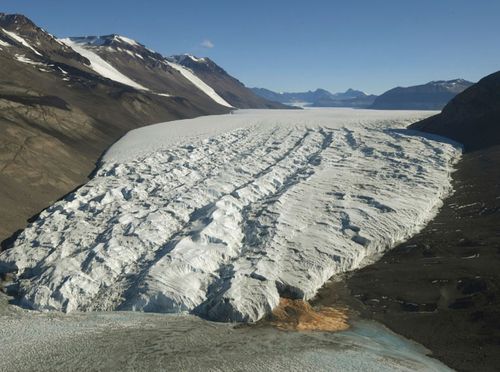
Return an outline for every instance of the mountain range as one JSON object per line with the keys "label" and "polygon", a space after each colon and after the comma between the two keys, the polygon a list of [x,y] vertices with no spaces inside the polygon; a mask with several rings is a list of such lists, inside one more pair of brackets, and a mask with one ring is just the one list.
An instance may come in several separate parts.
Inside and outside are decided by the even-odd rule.
{"label": "mountain range", "polygon": [[390,90],[377,97],[370,108],[377,109],[400,109],[423,110],[440,110],[453,98],[458,94],[462,92],[474,83],[461,79],[456,79],[447,81],[432,81],[426,84],[407,87],[398,87]]}
{"label": "mountain range", "polygon": [[255,94],[268,100],[278,102],[289,105],[304,107],[357,107],[364,108],[370,106],[374,101],[376,96],[372,95],[368,95],[361,91],[352,89],[339,93],[332,93],[324,89],[317,89],[313,91],[289,93],[285,92],[279,93],[263,88],[251,88]]}
{"label": "mountain range", "polygon": [[86,180],[104,150],[129,130],[153,123],[203,115],[227,113],[234,108],[286,108],[282,104],[271,102],[259,97],[209,59],[190,56],[165,57],[126,37],[114,35],[69,38],[60,40],[36,25],[25,16],[0,13],[0,186],[2,190],[0,197],[0,207],[3,212],[0,227],[0,241],[16,229],[23,228],[27,219]]}
{"label": "mountain range", "polygon": [[447,81],[434,81],[424,84],[415,86],[394,88],[378,96],[374,95],[369,95],[359,90],[349,89],[347,91],[338,93],[332,93],[324,89],[317,89],[313,91],[290,93],[279,93],[263,88],[251,88],[254,93],[268,100],[301,107],[345,107],[379,109],[388,110],[440,110],[456,95],[472,85],[474,83],[461,79],[456,79]]}

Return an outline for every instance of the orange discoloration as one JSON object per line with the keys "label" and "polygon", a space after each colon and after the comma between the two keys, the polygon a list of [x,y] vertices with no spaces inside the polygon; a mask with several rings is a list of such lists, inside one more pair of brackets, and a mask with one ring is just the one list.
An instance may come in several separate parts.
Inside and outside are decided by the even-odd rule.
{"label": "orange discoloration", "polygon": [[332,332],[345,330],[349,328],[347,310],[345,309],[337,309],[330,307],[323,307],[317,310],[312,307],[308,302],[301,300],[294,300],[281,298],[278,306],[273,311],[271,318],[271,324],[281,330],[314,331],[325,331]]}

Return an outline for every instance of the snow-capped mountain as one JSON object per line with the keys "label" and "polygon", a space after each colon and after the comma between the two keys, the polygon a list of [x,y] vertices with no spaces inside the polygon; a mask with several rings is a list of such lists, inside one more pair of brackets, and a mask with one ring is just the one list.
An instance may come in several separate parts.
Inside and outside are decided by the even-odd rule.
{"label": "snow-capped mountain", "polygon": [[[0,176],[0,204],[4,212],[0,224],[0,242],[17,229],[24,227],[27,219],[84,181],[95,165],[95,161],[106,148],[130,129],[153,123],[202,115],[226,113],[240,103],[245,107],[280,107],[259,98],[248,102],[244,96],[228,101],[192,70],[161,55],[126,37],[115,35],[66,39],[60,40],[36,25],[24,15],[0,14],[0,164],[3,170]],[[246,92],[241,83],[238,87],[240,92]]]}
{"label": "snow-capped mountain", "polygon": [[256,96],[240,82],[226,73],[223,69],[208,58],[199,58],[188,55],[165,57],[134,40],[120,35],[113,34],[102,36],[73,37],[60,40],[89,59],[93,70],[104,76],[141,90],[148,90],[164,96],[195,95],[206,97],[225,107],[246,108],[283,108],[283,106],[271,103]]}
{"label": "snow-capped mountain", "polygon": [[150,91],[166,97],[177,96],[191,96],[200,99],[210,99],[220,105],[227,107],[233,107],[214,92],[211,87],[206,84],[189,71],[171,63],[164,57],[133,40],[125,37],[113,34],[104,36],[77,37],[62,39],[61,41],[89,59],[91,68],[96,72],[105,77],[144,91]]}
{"label": "snow-capped mountain", "polygon": [[474,83],[461,79],[446,81],[434,81],[421,85],[406,87],[397,87],[386,92],[376,98],[371,108],[378,109],[405,109],[412,110],[416,109],[431,110],[440,110],[454,97],[472,85]]}
{"label": "snow-capped mountain", "polygon": [[[455,97],[443,108],[442,113],[422,121],[413,125],[412,128],[437,134],[454,139],[462,143],[468,151],[476,150],[500,144],[500,71],[485,77]],[[457,89],[460,85],[462,81],[454,81],[449,84],[450,89]]]}
{"label": "snow-capped mountain", "polygon": [[346,92],[332,93],[324,89],[317,89],[313,91],[290,93],[287,92],[279,93],[263,88],[252,88],[252,91],[256,94],[268,100],[282,103],[290,105],[294,105],[316,107],[367,107],[371,105],[376,97],[377,96],[367,94],[359,90],[349,89]]}
{"label": "snow-capped mountain", "polygon": [[286,92],[282,93],[278,93],[264,88],[251,88],[254,93],[268,100],[286,104],[307,107],[348,107],[382,109],[435,110],[440,110],[456,95],[472,85],[474,83],[461,79],[446,81],[433,81],[422,85],[407,87],[398,87],[390,90],[379,96],[373,95],[368,95],[360,90],[349,89],[345,92],[333,93],[323,89],[317,89],[313,91],[290,93]]}

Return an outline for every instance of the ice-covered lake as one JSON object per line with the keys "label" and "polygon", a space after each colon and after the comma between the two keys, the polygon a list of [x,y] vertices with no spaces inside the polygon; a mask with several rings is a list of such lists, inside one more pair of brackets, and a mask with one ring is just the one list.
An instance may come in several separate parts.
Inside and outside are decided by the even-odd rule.
{"label": "ice-covered lake", "polygon": [[402,338],[375,323],[363,322],[355,324],[349,331],[337,333],[309,332],[284,332],[268,327],[236,327],[227,323],[213,323],[188,315],[156,314],[135,312],[49,313],[22,310],[11,307],[6,309],[4,296],[0,296],[0,371],[220,371],[381,371],[450,371],[445,365],[425,355],[426,351],[423,347]]}
{"label": "ice-covered lake", "polygon": [[0,254],[0,272],[12,272],[11,292],[16,294],[24,306],[41,310],[77,311],[106,310],[135,310],[157,312],[187,312],[213,320],[254,321],[261,318],[278,304],[280,296],[309,299],[334,274],[354,269],[418,231],[435,213],[442,199],[450,190],[450,174],[461,150],[451,144],[407,131],[405,127],[430,113],[339,109],[293,111],[243,110],[231,114],[158,124],[130,132],[109,150],[93,179],[75,192],[46,210],[20,235],[13,248]]}

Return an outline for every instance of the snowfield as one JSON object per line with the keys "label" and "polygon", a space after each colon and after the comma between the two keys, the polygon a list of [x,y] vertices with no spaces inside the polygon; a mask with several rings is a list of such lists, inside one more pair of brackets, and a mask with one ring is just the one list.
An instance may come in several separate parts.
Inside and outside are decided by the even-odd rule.
{"label": "snowfield", "polygon": [[13,280],[9,289],[17,294],[24,306],[42,310],[77,311],[108,310],[135,310],[155,312],[188,312],[214,320],[231,321],[257,321],[278,304],[280,296],[309,299],[332,275],[354,269],[413,234],[431,219],[450,189],[450,173],[461,152],[458,147],[404,129],[408,125],[430,113],[337,109],[294,111],[242,110],[230,115],[212,116],[160,124],[132,131],[110,149],[92,180],[72,194],[47,209],[19,236],[14,247],[0,254],[0,272],[13,272]]}

